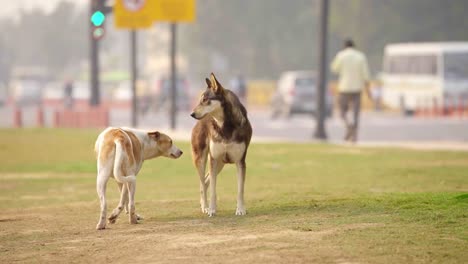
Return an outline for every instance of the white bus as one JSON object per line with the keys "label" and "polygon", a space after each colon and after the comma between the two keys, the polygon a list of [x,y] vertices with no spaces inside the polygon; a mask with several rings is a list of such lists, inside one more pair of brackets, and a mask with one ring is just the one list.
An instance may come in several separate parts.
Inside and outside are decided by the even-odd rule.
{"label": "white bus", "polygon": [[455,103],[462,96],[468,96],[468,42],[442,42],[440,43],[408,43],[390,44],[385,47],[385,51],[383,63],[383,73],[381,77],[383,92],[382,98],[384,103],[391,108],[399,108],[408,112],[412,112],[420,108],[434,107],[434,105],[441,106]]}

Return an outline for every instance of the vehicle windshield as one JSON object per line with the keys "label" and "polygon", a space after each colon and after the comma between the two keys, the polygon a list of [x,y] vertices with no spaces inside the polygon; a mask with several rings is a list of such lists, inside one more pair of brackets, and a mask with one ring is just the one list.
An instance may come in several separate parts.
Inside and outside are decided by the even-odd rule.
{"label": "vehicle windshield", "polygon": [[316,82],[315,78],[309,77],[300,77],[295,80],[295,85],[296,89],[300,91],[304,91],[315,92],[315,88]]}
{"label": "vehicle windshield", "polygon": [[444,78],[447,80],[468,80],[468,52],[463,53],[457,52],[448,52],[444,54]]}

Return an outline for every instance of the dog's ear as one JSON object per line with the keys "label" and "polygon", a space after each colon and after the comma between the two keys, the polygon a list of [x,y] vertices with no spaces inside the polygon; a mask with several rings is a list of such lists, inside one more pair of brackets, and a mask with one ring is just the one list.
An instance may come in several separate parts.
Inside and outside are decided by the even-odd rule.
{"label": "dog's ear", "polygon": [[216,93],[220,93],[224,92],[224,90],[222,86],[218,81],[215,76],[214,73],[211,73],[210,78],[211,86],[212,90]]}
{"label": "dog's ear", "polygon": [[212,84],[210,80],[211,79],[205,78],[206,84],[207,82],[207,87],[210,88],[212,88]]}
{"label": "dog's ear", "polygon": [[148,132],[148,136],[153,139],[156,140],[158,140],[160,137],[160,132],[156,131],[152,132]]}

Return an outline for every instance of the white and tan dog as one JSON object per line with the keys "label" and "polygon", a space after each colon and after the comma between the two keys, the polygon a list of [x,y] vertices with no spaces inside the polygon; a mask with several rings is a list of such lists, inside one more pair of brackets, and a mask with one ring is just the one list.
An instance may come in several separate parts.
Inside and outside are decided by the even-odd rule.
{"label": "white and tan dog", "polygon": [[100,219],[95,229],[105,229],[106,225],[106,213],[107,209],[106,198],[106,190],[107,182],[111,176],[116,180],[120,191],[120,202],[108,219],[109,223],[114,223],[121,212],[125,208],[129,214],[129,223],[134,224],[138,223],[138,218],[135,212],[135,203],[134,199],[136,184],[136,176],[142,166],[144,160],[155,158],[161,156],[177,159],[184,153],[174,145],[170,137],[162,133],[156,131],[152,132],[139,130],[128,128],[119,128],[109,127],[99,134],[95,144],[95,151],[97,155],[97,191],[100,201]]}

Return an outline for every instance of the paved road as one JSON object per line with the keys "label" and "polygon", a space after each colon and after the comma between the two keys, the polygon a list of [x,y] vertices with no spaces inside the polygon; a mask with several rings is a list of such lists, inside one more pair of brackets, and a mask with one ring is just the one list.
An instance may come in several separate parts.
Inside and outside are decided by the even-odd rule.
{"label": "paved road", "polygon": [[[421,142],[434,141],[459,141],[468,142],[468,117],[463,118],[446,118],[428,119],[405,117],[395,114],[391,114],[363,113],[361,117],[361,125],[359,139],[364,142],[378,142],[385,141],[402,142],[417,141]],[[300,142],[310,140],[315,129],[315,119],[309,116],[294,116],[289,119],[283,119],[271,120],[267,111],[250,111],[249,118],[253,127],[255,137],[260,138],[264,138],[281,139]],[[334,117],[328,120],[326,124],[326,130],[329,140],[337,142],[341,141],[345,132],[344,127],[339,118]],[[164,129],[168,128],[168,118],[160,114],[149,115],[140,119],[141,126],[146,127],[158,127]],[[196,122],[189,115],[189,113],[182,113],[178,115],[178,131],[189,131]]]}
{"label": "paved road", "polygon": [[[380,113],[363,113],[361,117],[361,125],[359,133],[359,141],[364,142],[432,142],[436,141],[468,143],[468,117],[434,118],[430,119],[405,117],[396,114]],[[311,140],[315,125],[315,120],[309,116],[294,116],[289,119],[270,120],[268,111],[259,110],[255,111],[251,110],[248,115],[254,130],[254,137],[258,139],[274,139],[303,142]],[[167,115],[163,113],[151,113],[139,118],[139,126],[146,128],[155,128],[165,131],[169,130],[169,123]],[[344,134],[344,128],[340,120],[335,117],[327,120],[326,127],[328,139],[334,142],[340,142]],[[177,133],[188,134],[196,121],[190,117],[188,112],[182,112],[177,115]],[[112,126],[129,126],[130,115],[127,110],[115,109],[110,112],[110,121]],[[11,127],[13,114],[11,108],[5,107],[0,109],[0,127]],[[34,126],[35,109],[25,109],[23,120],[26,126]],[[46,111],[45,120],[46,125],[51,125],[52,110]]]}

